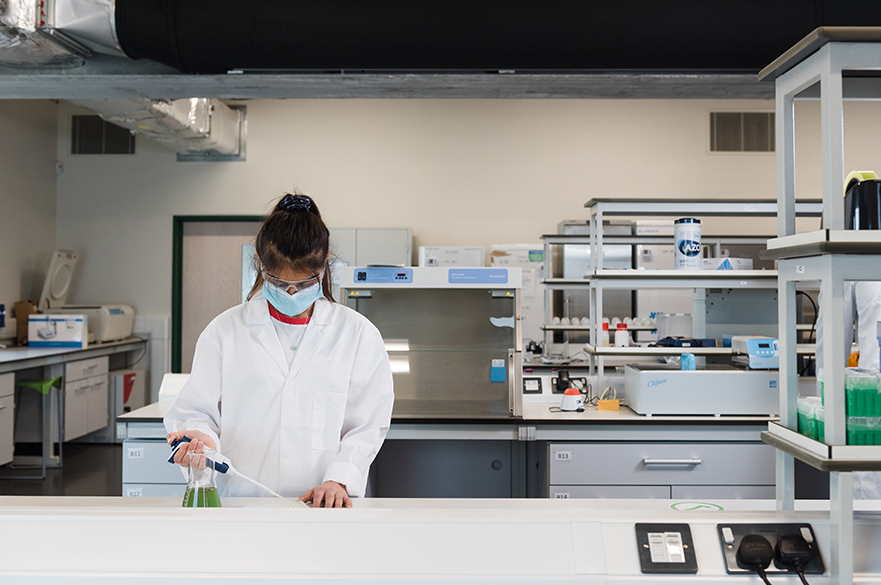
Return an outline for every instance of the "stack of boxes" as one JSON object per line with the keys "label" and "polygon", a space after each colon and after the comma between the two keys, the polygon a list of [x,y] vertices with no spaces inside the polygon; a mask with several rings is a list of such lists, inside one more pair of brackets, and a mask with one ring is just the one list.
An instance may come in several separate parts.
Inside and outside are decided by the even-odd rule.
{"label": "stack of boxes", "polygon": [[[845,375],[846,423],[847,445],[881,445],[881,374],[855,368],[847,368]],[[821,397],[798,397],[798,425],[800,433],[810,438],[824,442],[825,417],[823,372],[819,371],[818,376],[821,393]]]}

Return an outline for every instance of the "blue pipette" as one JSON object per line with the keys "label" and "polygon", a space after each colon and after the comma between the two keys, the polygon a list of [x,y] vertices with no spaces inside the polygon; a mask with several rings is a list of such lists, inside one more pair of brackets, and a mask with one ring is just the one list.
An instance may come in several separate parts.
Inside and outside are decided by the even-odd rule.
{"label": "blue pipette", "polygon": [[[218,453],[216,453],[210,456],[206,456],[206,463],[219,473],[231,476],[236,476],[264,490],[272,496],[286,500],[286,498],[260,483],[240,473],[234,468],[229,460]],[[168,460],[169,463],[174,463],[174,456],[183,443],[187,443],[191,442],[191,438],[185,436],[180,439],[171,442],[172,452]]]}

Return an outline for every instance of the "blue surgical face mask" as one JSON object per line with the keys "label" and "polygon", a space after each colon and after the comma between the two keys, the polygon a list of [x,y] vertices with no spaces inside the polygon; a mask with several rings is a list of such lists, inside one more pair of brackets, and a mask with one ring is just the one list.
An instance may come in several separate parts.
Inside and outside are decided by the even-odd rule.
{"label": "blue surgical face mask", "polygon": [[322,288],[321,281],[292,295],[288,294],[285,290],[264,281],[262,288],[262,296],[277,310],[283,314],[289,316],[295,316],[301,314],[305,311],[316,301],[322,296]]}

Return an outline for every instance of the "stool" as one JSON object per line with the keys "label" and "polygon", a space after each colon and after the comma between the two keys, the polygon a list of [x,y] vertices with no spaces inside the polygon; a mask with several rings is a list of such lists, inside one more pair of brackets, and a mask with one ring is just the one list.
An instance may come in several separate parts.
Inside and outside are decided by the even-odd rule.
{"label": "stool", "polygon": [[[62,375],[51,379],[25,379],[16,381],[14,386],[35,390],[41,393],[42,397],[41,412],[41,465],[10,466],[16,469],[23,469],[40,468],[43,473],[39,476],[23,476],[4,478],[8,479],[44,479],[46,475],[47,460],[52,459],[51,419],[52,389],[61,390]],[[62,414],[61,398],[60,393],[55,401],[58,424],[58,464],[52,467],[62,467],[62,443],[64,434]]]}

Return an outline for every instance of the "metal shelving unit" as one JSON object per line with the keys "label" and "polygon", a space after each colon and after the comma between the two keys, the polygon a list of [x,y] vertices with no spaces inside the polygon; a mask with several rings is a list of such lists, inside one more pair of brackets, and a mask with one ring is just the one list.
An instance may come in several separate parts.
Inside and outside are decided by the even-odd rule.
{"label": "metal shelving unit", "polygon": [[[694,270],[611,270],[602,266],[602,247],[628,238],[603,236],[602,223],[606,216],[643,217],[727,216],[768,217],[777,216],[777,203],[773,200],[723,200],[699,199],[684,201],[665,201],[657,199],[608,199],[594,198],[584,204],[589,209],[592,225],[601,227],[582,237],[588,239],[591,247],[591,271],[583,281],[590,289],[591,340],[597,339],[600,333],[604,290],[632,290],[642,288],[690,289],[694,290],[693,336],[699,338],[706,337],[705,313],[706,288],[777,288],[777,272],[772,270],[712,271]],[[606,348],[588,345],[585,351],[589,357],[592,372],[597,374],[599,388],[602,384],[606,355],[651,356],[675,355],[689,350],[680,348],[625,348],[627,353],[615,353]],[[710,246],[717,256],[721,255],[721,245],[739,243],[766,243],[768,238],[725,236],[709,236],[702,239],[702,245]],[[819,200],[799,203],[797,210],[800,216],[817,217],[822,213],[822,204]],[[690,348],[697,355],[732,355],[729,348]],[[561,289],[574,284],[571,279],[552,279],[545,282],[549,289]],[[631,240],[643,239],[675,245],[671,236],[636,236]],[[721,350],[716,352],[699,352],[708,349]]]}
{"label": "metal shelving unit", "polygon": [[[695,288],[735,288],[741,286],[739,277],[745,277],[751,284],[758,280],[770,282],[768,288],[773,288],[777,274],[772,271],[736,271],[736,276],[721,271],[637,270],[603,269],[599,267],[583,278],[546,278],[543,282],[545,290],[545,324],[541,329],[546,332],[589,332],[591,344],[597,337],[601,325],[568,325],[552,325],[553,307],[551,292],[583,287],[625,290],[643,287],[652,288],[692,288],[680,282],[690,276],[701,281]],[[597,241],[609,245],[674,245],[674,238],[670,236],[603,236],[601,227],[596,241],[592,235],[542,235],[545,259],[553,258],[553,246],[572,245],[591,245],[591,264],[596,255],[594,247]],[[649,212],[645,211],[645,201],[658,202],[654,200],[604,200],[592,199],[587,205],[595,201],[615,203],[610,207],[621,215],[661,215],[674,216],[687,213],[686,207],[675,202],[662,203],[651,206]],[[711,257],[721,257],[723,246],[743,244],[766,244],[768,238],[752,236],[704,236],[701,244],[711,250]],[[770,215],[770,201],[739,201],[736,208],[746,215]],[[634,280],[628,286],[596,285],[600,279],[617,280]],[[800,211],[807,215],[819,214],[819,203],[805,204]],[[631,327],[628,331],[655,331],[655,326]],[[668,285],[664,282],[673,280],[678,284]],[[544,342],[547,348],[549,339],[546,334]],[[590,311],[593,315],[594,308],[592,299]],[[568,334],[563,343],[568,347]],[[705,215],[720,215],[717,211]],[[730,201],[724,208],[731,208]]]}
{"label": "metal shelving unit", "polygon": [[[847,71],[848,80],[876,75],[881,69],[881,27],[863,28],[818,28],[760,73],[760,79],[776,82],[776,116],[778,187],[778,239],[770,240],[764,257],[778,260],[780,367],[780,422],[771,424],[762,439],[777,448],[777,507],[782,511],[794,510],[794,457],[813,466],[830,471],[831,529],[829,564],[833,582],[841,585],[853,583],[853,471],[881,470],[881,447],[847,446],[844,382],[845,364],[834,358],[824,364],[826,421],[824,444],[797,434],[797,393],[795,285],[805,280],[818,280],[823,298],[819,309],[827,315],[843,315],[843,284],[845,280],[881,280],[881,233],[844,232],[844,208],[842,201],[844,170],[843,102],[847,86],[842,72]],[[821,97],[823,224],[827,229],[816,232],[796,234],[794,107],[795,96],[819,83]],[[823,339],[825,356],[844,356],[844,328],[832,328]]]}

